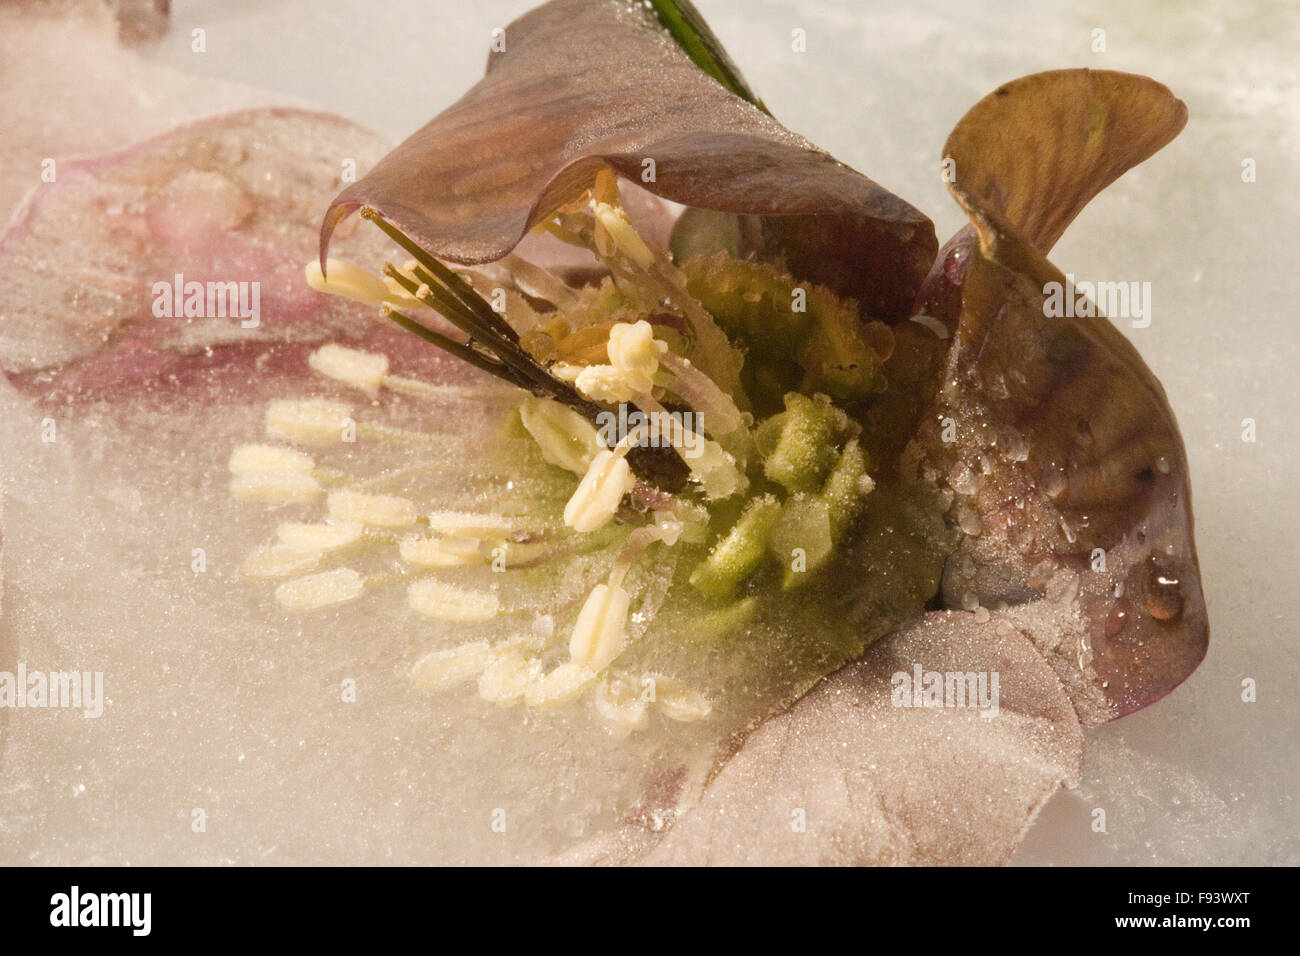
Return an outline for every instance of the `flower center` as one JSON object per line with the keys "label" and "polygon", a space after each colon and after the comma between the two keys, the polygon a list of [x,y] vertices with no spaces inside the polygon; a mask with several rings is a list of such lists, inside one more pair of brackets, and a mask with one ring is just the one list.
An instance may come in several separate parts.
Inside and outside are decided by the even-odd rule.
{"label": "flower center", "polygon": [[[411,670],[417,685],[435,689],[475,680],[481,697],[548,709],[587,699],[598,720],[621,734],[646,726],[651,709],[676,721],[706,718],[714,705],[685,675],[655,666],[674,657],[656,620],[668,603],[684,604],[704,639],[717,641],[744,630],[761,598],[797,593],[829,567],[874,488],[856,409],[884,388],[882,367],[893,345],[887,326],[862,323],[857,307],[821,288],[801,285],[775,267],[716,252],[681,263],[644,240],[621,207],[613,176],[601,176],[585,199],[560,210],[537,228],[592,251],[609,272],[601,282],[576,288],[514,254],[503,260],[514,285],[505,289],[483,271],[454,272],[369,209],[362,212],[415,258],[376,274],[339,260],[306,268],[312,287],[369,304],[409,331],[504,382],[501,434],[474,436],[485,459],[513,462],[505,508],[482,508],[482,493],[448,494],[446,482],[429,481],[440,437],[422,428],[360,419],[348,403],[322,399],[281,400],[267,407],[266,435],[283,443],[239,446],[230,457],[231,493],[242,501],[325,510],[312,520],[279,524],[276,541],[251,554],[242,570],[250,578],[282,579],[275,596],[284,609],[301,613],[359,599],[368,591],[403,586],[412,612],[487,635],[426,654]],[[438,402],[449,387],[391,374],[389,358],[331,343],[311,354],[311,369],[374,400],[390,395]],[[365,474],[315,458],[357,441],[399,452],[397,467]]]}

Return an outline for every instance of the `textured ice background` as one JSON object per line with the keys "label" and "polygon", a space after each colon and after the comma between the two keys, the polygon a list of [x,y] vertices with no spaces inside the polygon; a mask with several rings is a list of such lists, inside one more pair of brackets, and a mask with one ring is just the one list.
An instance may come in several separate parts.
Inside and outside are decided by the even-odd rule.
{"label": "textured ice background", "polygon": [[[1084,784],[1050,802],[1016,858],[1023,864],[1298,863],[1298,707],[1296,494],[1299,343],[1294,328],[1300,285],[1294,260],[1300,228],[1300,62],[1300,12],[1289,2],[1129,3],[912,2],[907,4],[700,0],[701,8],[777,118],[918,206],[934,219],[942,241],[963,222],[936,174],[941,145],[955,122],[974,101],[1008,79],[1043,69],[1086,66],[1146,73],[1168,84],[1190,106],[1190,125],[1173,144],[1105,192],[1070,228],[1051,259],[1080,278],[1151,281],[1154,307],[1150,328],[1124,329],[1164,384],[1182,427],[1192,468],[1198,542],[1212,627],[1209,657],[1192,678],[1160,705],[1088,733]],[[332,0],[328,3],[178,0],[170,33],[148,57],[184,75],[222,81],[183,84],[192,94],[181,107],[173,90],[136,90],[149,109],[140,130],[97,130],[88,89],[86,149],[115,145],[191,114],[267,101],[311,103],[357,120],[397,140],[457,98],[481,73],[492,28],[505,25],[532,3]],[[7,768],[5,786],[48,788],[52,778],[113,796],[93,806],[118,822],[87,821],[71,795],[27,832],[0,833],[6,859],[78,860],[78,828],[91,825],[101,860],[129,859],[151,827],[132,810],[150,808],[149,783],[93,779],[115,766],[107,753],[87,765],[71,746]],[[292,815],[293,805],[275,799],[274,783],[251,772],[237,746],[213,764],[227,767],[221,789],[226,803]],[[355,790],[384,760],[376,753],[324,780],[346,812],[366,812],[400,830],[411,807],[365,807]],[[347,858],[347,835],[326,830],[318,847],[327,858]],[[170,858],[184,858],[185,820],[177,818]],[[190,31],[199,26],[207,32],[207,53],[190,52]],[[1245,158],[1257,161],[1258,182],[1241,182]],[[1245,678],[1258,682],[1258,702],[1241,701]],[[806,30],[807,53],[790,49],[794,29]],[[301,845],[273,858],[311,858],[312,848]],[[1091,52],[1095,28],[1106,30],[1106,52]],[[1246,417],[1257,423],[1257,442],[1241,441]],[[165,718],[139,729],[167,740]],[[1106,811],[1106,833],[1091,828],[1097,808]],[[0,117],[21,111],[11,100]]]}

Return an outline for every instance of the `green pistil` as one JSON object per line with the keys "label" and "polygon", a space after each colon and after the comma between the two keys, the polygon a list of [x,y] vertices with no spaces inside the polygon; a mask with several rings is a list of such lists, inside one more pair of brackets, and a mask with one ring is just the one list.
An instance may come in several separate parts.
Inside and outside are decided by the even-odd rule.
{"label": "green pistil", "polygon": [[820,403],[797,393],[790,393],[785,398],[786,411],[779,417],[780,433],[774,449],[765,462],[764,471],[766,477],[793,493],[810,493],[819,490],[836,459],[835,428],[835,410],[827,403]]}
{"label": "green pistil", "polygon": [[735,524],[717,543],[706,558],[692,573],[690,583],[705,596],[720,599],[730,597],[740,585],[759,569],[766,554],[767,540],[782,511],[781,505],[774,496],[768,495],[751,500]]}
{"label": "green pistil", "polygon": [[873,487],[868,476],[868,460],[853,434],[854,428],[843,413],[825,400],[792,393],[785,395],[786,411],[760,424],[755,444],[764,461],[764,478],[779,486],[786,495],[781,501],[773,493],[751,499],[743,513],[721,537],[711,553],[696,569],[690,581],[705,596],[724,599],[763,568],[767,557],[784,569],[783,587],[788,590],[805,584],[831,562],[836,548],[864,510],[866,496]]}

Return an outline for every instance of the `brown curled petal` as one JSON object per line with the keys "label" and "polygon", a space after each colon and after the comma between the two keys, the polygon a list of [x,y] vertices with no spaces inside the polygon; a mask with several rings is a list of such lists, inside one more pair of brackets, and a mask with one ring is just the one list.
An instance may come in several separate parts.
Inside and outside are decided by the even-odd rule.
{"label": "brown curled petal", "polygon": [[[606,166],[660,196],[686,205],[759,217],[764,244],[773,254],[793,253],[797,244],[834,252],[833,258],[800,260],[808,279],[834,284],[838,291],[859,298],[871,313],[890,318],[904,317],[937,247],[930,221],[917,210],[731,93],[694,65],[643,9],[614,0],[555,0],[512,23],[505,31],[506,51],[492,56],[485,77],[461,99],[396,148],[367,175],[335,198],[320,231],[322,262],[336,224],[363,205],[372,206],[440,258],[467,264],[495,261],[513,249],[530,228],[560,206],[579,197]],[[867,266],[850,268],[849,254]]]}
{"label": "brown curled petal", "polygon": [[[1094,167],[1072,166],[1079,182],[1052,181],[1051,189],[1066,198],[1059,216],[1039,216],[1021,204],[1021,194],[998,183],[1029,183],[1026,195],[1038,194],[1042,181],[989,170],[977,195],[959,170],[954,195],[970,215],[979,243],[949,247],[969,250],[961,268],[955,340],[935,410],[922,432],[933,465],[957,491],[952,517],[968,533],[945,571],[943,595],[948,604],[1044,601],[1057,609],[1058,619],[1031,631],[1066,683],[1085,722],[1099,723],[1141,708],[1163,696],[1195,670],[1207,648],[1208,627],[1195,550],[1187,462],[1177,424],[1160,385],[1131,344],[1105,317],[1062,317],[1046,307],[1050,288],[1066,289],[1064,276],[1042,256],[1041,246],[1050,244],[1084,201],[1135,157],[1180,125],[1181,103],[1164,111],[1164,133],[1144,135],[1133,125],[1151,114],[1154,84],[1141,78],[1076,71],[1049,82],[1016,81],[992,107],[986,99],[971,112],[984,116],[1038,90],[1057,103],[1060,84],[1080,84],[1076,96],[1101,96],[1101,104],[1075,103],[1069,115],[1105,115],[1104,130],[1127,130],[1143,145],[1111,163],[1093,149]],[[1124,115],[1123,84],[1130,86],[1137,118]],[[1033,158],[1007,158],[1021,169],[1041,169]],[[932,277],[927,291],[936,302],[946,293]],[[957,440],[940,434],[950,421]],[[1043,116],[1040,108],[1028,105],[1025,114]]]}
{"label": "brown curled petal", "polygon": [[1094,196],[1125,172],[1170,143],[1187,122],[1187,107],[1163,85],[1147,77],[1112,71],[1075,69],[1037,73],[1003,85],[980,101],[961,119],[944,145],[944,158],[953,162],[951,189],[968,210],[994,213],[1044,255],[1048,253],[1070,223]]}
{"label": "brown curled petal", "polygon": [[[1082,622],[1067,638],[1060,627],[1037,631],[1087,723],[1099,723],[1141,708],[1165,695],[1195,669],[1207,650],[1208,628],[1195,549],[1187,462],[1176,423],[1161,388],[1130,344],[1106,319],[1054,318],[1043,314],[1042,278],[1055,272],[1046,264],[1034,280],[976,256],[964,276],[961,324],[978,332],[959,336],[950,359],[951,375],[925,428],[933,464],[957,491],[953,519],[970,532],[948,564],[943,595],[951,606],[1041,600],[1059,605],[1063,614],[1083,613]],[[953,423],[957,441],[944,442],[940,432],[946,420]]]}

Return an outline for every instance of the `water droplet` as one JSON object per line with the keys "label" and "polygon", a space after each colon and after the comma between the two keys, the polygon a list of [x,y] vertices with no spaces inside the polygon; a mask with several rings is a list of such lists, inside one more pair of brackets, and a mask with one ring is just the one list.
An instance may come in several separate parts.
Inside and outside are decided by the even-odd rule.
{"label": "water droplet", "polygon": [[1147,563],[1144,576],[1144,606],[1149,616],[1160,621],[1169,621],[1178,618],[1182,613],[1184,601],[1180,581],[1174,573],[1157,555],[1152,554]]}

